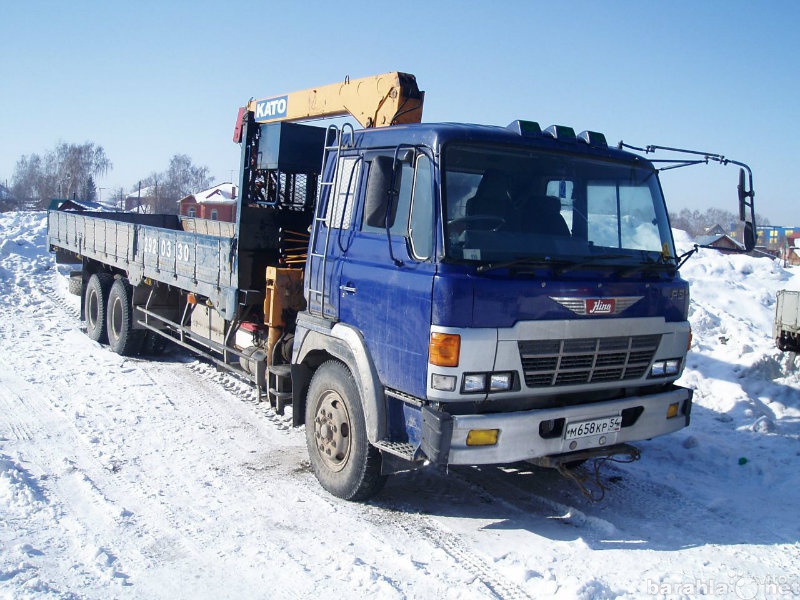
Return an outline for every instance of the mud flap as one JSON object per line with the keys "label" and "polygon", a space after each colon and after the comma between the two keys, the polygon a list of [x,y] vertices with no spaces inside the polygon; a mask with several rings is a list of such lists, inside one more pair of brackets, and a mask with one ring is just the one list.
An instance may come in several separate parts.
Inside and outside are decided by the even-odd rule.
{"label": "mud flap", "polygon": [[423,405],[422,410],[423,422],[421,448],[431,463],[441,466],[446,466],[448,462],[453,429],[453,419],[450,414],[436,410]]}

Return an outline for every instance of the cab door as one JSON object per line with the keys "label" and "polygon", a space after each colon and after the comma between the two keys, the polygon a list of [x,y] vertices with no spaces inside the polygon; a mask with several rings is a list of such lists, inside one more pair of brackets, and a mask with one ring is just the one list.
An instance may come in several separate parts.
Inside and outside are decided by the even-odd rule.
{"label": "cab door", "polygon": [[[341,321],[357,328],[364,338],[382,382],[386,386],[420,397],[425,397],[433,282],[436,269],[434,260],[435,204],[433,164],[425,154],[417,154],[413,159],[399,163],[389,155],[365,160],[360,209],[356,219],[360,221],[341,256],[341,270],[339,280],[339,316]],[[364,199],[370,186],[370,178],[385,177],[387,161],[393,164],[395,193],[383,212],[375,213]]]}
{"label": "cab door", "polygon": [[334,321],[339,320],[339,282],[344,258],[352,242],[356,200],[361,182],[363,158],[360,154],[355,153],[347,155],[335,154],[326,164],[320,189],[320,196],[313,221],[309,255],[306,263],[305,292],[309,313]]}

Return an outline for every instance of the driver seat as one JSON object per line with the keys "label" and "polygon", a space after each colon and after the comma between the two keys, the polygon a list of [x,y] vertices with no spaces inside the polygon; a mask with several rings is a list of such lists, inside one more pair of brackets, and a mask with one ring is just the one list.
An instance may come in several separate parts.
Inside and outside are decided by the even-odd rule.
{"label": "driver seat", "polygon": [[571,234],[568,226],[564,218],[561,213],[561,202],[559,198],[554,196],[536,196],[528,203],[526,213],[524,216],[530,231],[537,234],[569,237]]}
{"label": "driver seat", "polygon": [[510,197],[508,177],[503,171],[490,170],[485,172],[473,197],[467,200],[465,210],[465,216],[483,216],[496,217],[502,219],[507,223],[513,223],[515,219],[515,211]]}

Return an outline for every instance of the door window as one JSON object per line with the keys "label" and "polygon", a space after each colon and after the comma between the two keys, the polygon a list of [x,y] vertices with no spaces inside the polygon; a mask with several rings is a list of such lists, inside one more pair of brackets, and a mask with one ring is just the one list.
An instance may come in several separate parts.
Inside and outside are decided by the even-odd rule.
{"label": "door window", "polygon": [[[399,193],[396,199],[397,205],[394,222],[390,228],[391,235],[407,236],[409,221],[409,214],[413,185],[414,174],[412,165],[404,162],[397,174],[399,181]],[[385,227],[379,227],[367,225],[365,217],[362,223],[362,231],[373,233],[381,233],[385,236]]]}
{"label": "door window", "polygon": [[433,205],[433,184],[432,167],[430,159],[424,155],[420,155],[417,161],[416,175],[414,183],[413,204],[409,224],[409,236],[411,240],[412,251],[415,257],[422,260],[430,259],[433,251],[433,234],[434,230]]}

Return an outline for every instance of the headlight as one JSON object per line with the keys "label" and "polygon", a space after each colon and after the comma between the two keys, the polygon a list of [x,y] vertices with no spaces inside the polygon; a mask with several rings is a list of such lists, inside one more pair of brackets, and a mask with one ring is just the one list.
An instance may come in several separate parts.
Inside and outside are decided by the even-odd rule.
{"label": "headlight", "polygon": [[657,361],[651,366],[650,377],[654,378],[659,377],[675,376],[679,373],[682,359],[669,359],[665,360],[661,360]]}
{"label": "headlight", "polygon": [[486,386],[487,374],[483,373],[476,374],[465,374],[464,376],[463,393],[478,393],[486,391]]}
{"label": "headlight", "polygon": [[466,394],[509,391],[513,389],[514,385],[514,372],[495,372],[491,373],[465,373],[461,391]]}
{"label": "headlight", "polygon": [[511,389],[513,382],[513,374],[510,372],[503,372],[501,373],[492,373],[490,377],[490,391],[506,391]]}

